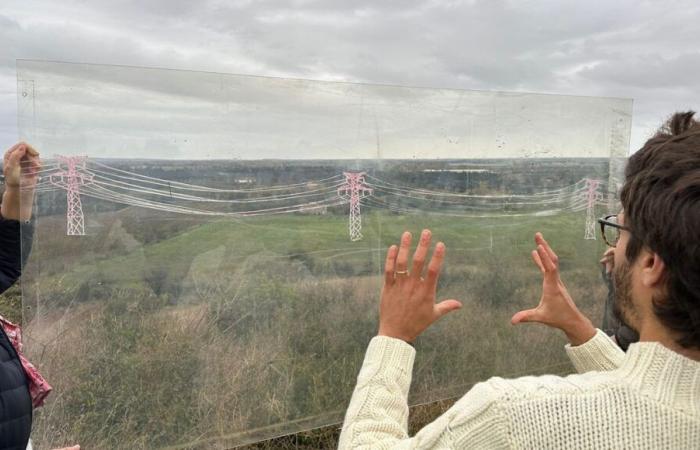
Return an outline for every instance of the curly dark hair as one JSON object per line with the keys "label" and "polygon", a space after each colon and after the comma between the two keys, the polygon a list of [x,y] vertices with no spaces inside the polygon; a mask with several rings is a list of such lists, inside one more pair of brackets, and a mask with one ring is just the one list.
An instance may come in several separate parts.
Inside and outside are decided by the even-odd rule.
{"label": "curly dark hair", "polygon": [[625,225],[629,227],[631,236],[626,251],[626,257],[631,262],[635,261],[643,247],[659,255],[666,267],[664,296],[653,299],[654,312],[665,326],[677,334],[677,343],[685,348],[700,348],[700,122],[693,119],[694,111],[675,113],[650,140],[637,152],[630,157],[625,174],[625,181],[621,193],[621,200],[625,216]]}

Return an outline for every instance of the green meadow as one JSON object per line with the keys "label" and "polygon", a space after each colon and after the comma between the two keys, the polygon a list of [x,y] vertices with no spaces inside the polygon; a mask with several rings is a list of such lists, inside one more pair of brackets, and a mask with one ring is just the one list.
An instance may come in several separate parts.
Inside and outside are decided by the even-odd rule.
{"label": "green meadow", "polygon": [[418,340],[411,404],[427,404],[460,396],[475,383],[488,377],[546,373],[567,373],[572,370],[563,352],[564,336],[536,325],[511,326],[508,319],[517,311],[538,304],[542,277],[530,259],[534,232],[541,231],[560,255],[562,275],[577,303],[598,322],[606,293],[596,262],[604,249],[602,241],[583,240],[586,212],[473,218],[434,214],[402,215],[368,208],[362,211],[362,240],[349,240],[347,216],[338,214],[269,216],[236,220],[205,221],[197,218],[126,210],[93,215],[88,223],[88,237],[66,237],[62,216],[40,217],[34,247],[23,283],[23,310],[29,352],[56,390],[37,415],[33,437],[41,448],[75,441],[88,448],[168,448],[225,448],[341,422],[368,341],[376,333],[378,305],[385,251],[406,229],[417,236],[423,228],[431,228],[435,240],[447,244],[447,256],[437,296],[462,300],[464,307],[431,328]]}

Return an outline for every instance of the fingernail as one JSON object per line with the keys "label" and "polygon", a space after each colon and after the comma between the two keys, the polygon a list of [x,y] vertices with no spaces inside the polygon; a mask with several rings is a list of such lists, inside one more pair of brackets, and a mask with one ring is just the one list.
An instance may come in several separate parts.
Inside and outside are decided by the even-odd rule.
{"label": "fingernail", "polygon": [[436,245],[436,249],[435,250],[437,254],[441,254],[444,252],[445,248],[445,247],[444,243],[440,242]]}

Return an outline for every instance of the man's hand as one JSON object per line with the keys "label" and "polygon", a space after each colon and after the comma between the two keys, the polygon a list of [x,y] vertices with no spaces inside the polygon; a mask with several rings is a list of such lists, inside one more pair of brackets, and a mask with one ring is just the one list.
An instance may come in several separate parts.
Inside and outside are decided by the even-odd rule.
{"label": "man's hand", "polygon": [[559,275],[558,258],[540,232],[535,235],[537,249],[532,251],[532,258],[543,274],[543,290],[539,305],[535,308],[518,312],[511,319],[512,325],[524,322],[538,322],[561,330],[566,334],[569,341],[572,345],[580,345],[586,342],[594,336],[596,331],[590,320],[579,311]]}
{"label": "man's hand", "polygon": [[59,449],[54,449],[57,450],[80,450],[80,446],[79,445],[75,445],[75,446],[61,448]]}
{"label": "man's hand", "polygon": [[20,142],[11,147],[4,155],[3,166],[3,172],[5,179],[5,189],[0,212],[4,218],[16,220],[30,220],[33,203],[34,189],[38,180],[38,174],[41,168],[39,153],[26,143]]}
{"label": "man's hand", "polygon": [[601,260],[599,261],[601,265],[605,268],[606,273],[611,274],[614,267],[614,248],[611,247],[607,249],[603,255]]}
{"label": "man's hand", "polygon": [[419,244],[413,256],[412,267],[408,271],[408,257],[411,245],[411,233],[403,232],[400,247],[392,246],[388,249],[385,266],[384,283],[381,296],[379,335],[401,339],[411,343],[427,328],[444,315],[461,307],[461,303],[456,300],[446,300],[436,304],[436,288],[446,249],[444,244],[440,242],[436,245],[428,267],[426,277],[422,276],[431,240],[430,230],[423,230]]}

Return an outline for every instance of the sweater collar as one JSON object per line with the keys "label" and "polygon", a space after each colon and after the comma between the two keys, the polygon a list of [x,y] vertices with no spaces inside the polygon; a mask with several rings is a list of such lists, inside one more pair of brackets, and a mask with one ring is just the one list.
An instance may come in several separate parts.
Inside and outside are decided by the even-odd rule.
{"label": "sweater collar", "polygon": [[657,342],[638,342],[630,346],[620,369],[621,374],[630,385],[635,387],[643,393],[664,403],[671,403],[689,414],[700,416],[700,363],[671,350]]}

